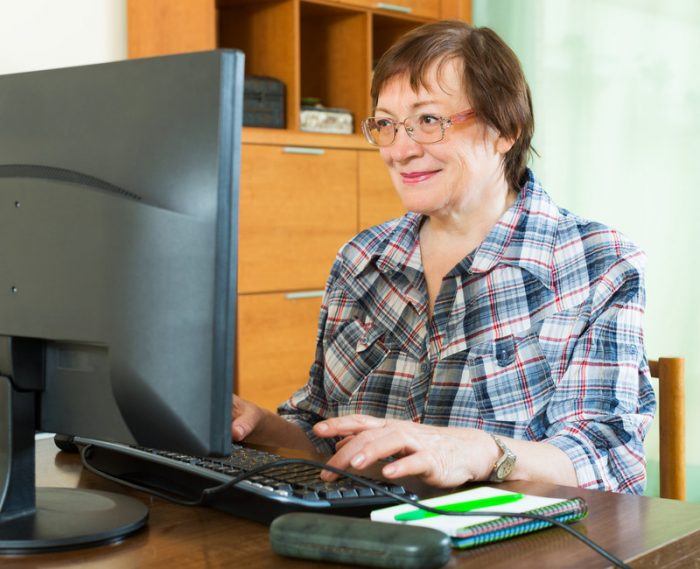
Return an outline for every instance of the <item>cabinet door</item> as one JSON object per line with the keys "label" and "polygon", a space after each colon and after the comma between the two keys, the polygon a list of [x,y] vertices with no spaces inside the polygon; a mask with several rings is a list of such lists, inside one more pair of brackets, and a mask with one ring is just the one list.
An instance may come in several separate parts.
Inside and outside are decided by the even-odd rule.
{"label": "cabinet door", "polygon": [[267,409],[273,410],[307,382],[310,368],[314,360],[318,317],[321,304],[320,290],[318,295],[291,295],[282,293],[268,294],[238,295],[237,372],[235,383],[236,393],[246,399],[250,400]]}
{"label": "cabinet door", "polygon": [[372,8],[388,13],[408,14],[421,17],[436,19],[440,19],[440,0],[389,0],[385,1],[373,0],[339,0],[343,3]]}
{"label": "cabinet door", "polygon": [[390,178],[388,170],[377,151],[359,151],[358,169],[359,181],[359,225],[361,230],[404,215],[405,210]]}
{"label": "cabinet door", "polygon": [[238,289],[240,293],[316,289],[323,288],[338,249],[357,232],[357,151],[349,150],[288,148],[276,146],[243,145],[239,218],[239,280]]}

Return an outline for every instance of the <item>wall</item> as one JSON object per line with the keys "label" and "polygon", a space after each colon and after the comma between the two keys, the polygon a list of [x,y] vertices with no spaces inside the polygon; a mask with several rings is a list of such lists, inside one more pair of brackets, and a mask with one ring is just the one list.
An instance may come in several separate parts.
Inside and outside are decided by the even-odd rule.
{"label": "wall", "polygon": [[[646,336],[649,357],[680,356],[686,357],[688,441],[688,500],[700,501],[700,414],[693,412],[700,402],[700,302],[695,287],[700,274],[697,251],[700,240],[700,224],[697,219],[700,171],[698,140],[700,133],[700,82],[696,55],[700,50],[700,3],[688,0],[474,0],[474,24],[493,27],[520,56],[533,93],[536,124],[534,144],[540,155],[532,166],[554,199],[566,208],[621,229],[648,252]],[[658,492],[658,432],[653,429],[647,440],[650,478],[647,493],[654,495]]]}
{"label": "wall", "polygon": [[126,59],[127,54],[126,13],[126,0],[0,0],[0,74],[4,74]]}

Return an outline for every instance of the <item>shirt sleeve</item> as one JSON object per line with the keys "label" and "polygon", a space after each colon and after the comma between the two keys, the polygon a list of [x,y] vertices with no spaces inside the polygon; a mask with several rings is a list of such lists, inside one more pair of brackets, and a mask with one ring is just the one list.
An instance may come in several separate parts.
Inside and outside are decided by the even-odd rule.
{"label": "shirt sleeve", "polygon": [[649,377],[649,369],[643,345],[642,321],[645,302],[642,268],[643,253],[639,252],[630,258],[618,260],[597,283],[590,298],[588,323],[575,343],[568,366],[547,409],[548,427],[544,441],[556,446],[567,454],[575,467],[579,486],[584,488],[642,494],[646,481],[646,469],[643,442],[654,414],[656,403]]}
{"label": "shirt sleeve", "polygon": [[314,361],[311,366],[308,381],[304,386],[292,394],[289,399],[278,407],[277,412],[284,419],[301,427],[318,452],[324,454],[331,454],[335,452],[335,445],[338,439],[326,439],[317,437],[312,430],[313,426],[320,421],[337,414],[331,402],[328,401],[324,387],[324,341],[327,325],[329,300],[333,292],[336,279],[341,267],[341,259],[337,257],[326,285],[318,322],[318,326]]}

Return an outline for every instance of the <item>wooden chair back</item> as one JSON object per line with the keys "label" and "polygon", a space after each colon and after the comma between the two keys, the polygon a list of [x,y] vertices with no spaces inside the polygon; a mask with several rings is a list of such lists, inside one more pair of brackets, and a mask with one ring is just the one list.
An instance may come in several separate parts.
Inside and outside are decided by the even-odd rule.
{"label": "wooden chair back", "polygon": [[660,358],[649,362],[651,376],[659,379],[659,396],[658,407],[660,442],[659,446],[660,458],[660,497],[685,501],[686,495],[685,421],[685,409],[684,358]]}

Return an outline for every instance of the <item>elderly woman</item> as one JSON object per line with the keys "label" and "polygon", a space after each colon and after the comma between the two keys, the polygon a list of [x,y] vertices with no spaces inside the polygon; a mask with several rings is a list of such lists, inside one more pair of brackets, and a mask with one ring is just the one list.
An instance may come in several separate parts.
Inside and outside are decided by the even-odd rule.
{"label": "elderly woman", "polygon": [[435,486],[450,487],[474,480],[532,480],[623,492],[642,493],[646,479],[643,441],[656,407],[643,344],[643,252],[618,232],[557,207],[527,167],[534,124],[529,89],[516,56],[493,31],[450,21],[426,25],[406,35],[381,58],[374,72],[372,88],[374,115],[362,123],[368,141],[377,146],[408,214],[360,233],[340,250],[328,280],[319,321],[316,355],[308,383],[279,408],[278,416],[236,397],[232,430],[234,439],[335,452],[328,465],[363,469],[385,457],[397,457],[381,469],[388,479],[416,474]]}

